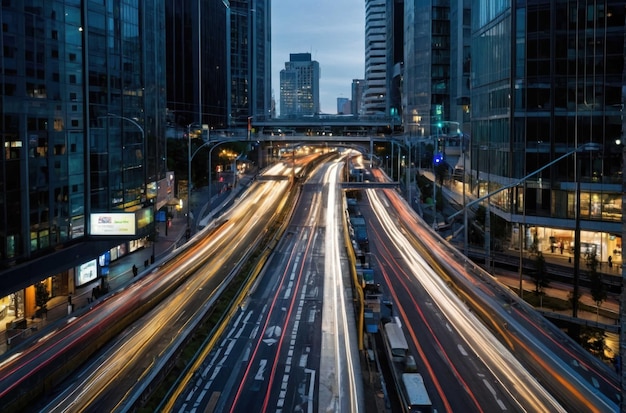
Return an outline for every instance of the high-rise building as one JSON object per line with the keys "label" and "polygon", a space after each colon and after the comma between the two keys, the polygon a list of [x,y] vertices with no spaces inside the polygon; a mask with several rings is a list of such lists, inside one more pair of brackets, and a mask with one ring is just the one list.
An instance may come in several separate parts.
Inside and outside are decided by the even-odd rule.
{"label": "high-rise building", "polygon": [[351,114],[351,103],[350,99],[344,97],[340,97],[338,98],[337,99],[337,114],[342,115],[347,115]]}
{"label": "high-rise building", "polygon": [[227,2],[219,0],[208,1],[190,0],[165,1],[167,25],[163,28],[166,32],[166,59],[167,99],[168,119],[170,126],[181,127],[194,123],[198,125],[207,125],[209,129],[222,129],[228,126],[230,99],[229,65],[230,37],[228,30],[230,26],[230,9]]}
{"label": "high-rise building", "polygon": [[357,117],[363,114],[363,98],[365,87],[365,79],[353,79],[351,87],[351,106],[352,114]]}
{"label": "high-rise building", "polygon": [[246,127],[249,118],[259,121],[268,120],[272,114],[271,75],[271,0],[230,0],[231,15],[229,31],[230,35],[230,71],[229,126],[234,127]]}
{"label": "high-rise building", "polygon": [[[458,128],[461,132],[470,130],[470,78],[471,56],[471,0],[458,0],[450,3],[450,103],[449,112],[445,120],[459,123]],[[448,132],[455,130],[448,126]]]}
{"label": "high-rise building", "polygon": [[[146,0],[120,3],[113,8],[100,1],[44,1],[22,0],[3,2],[1,11],[3,52],[0,62],[3,75],[1,126],[5,155],[0,161],[0,262],[0,305],[6,305],[14,316],[31,316],[35,310],[34,284],[43,281],[52,296],[65,295],[80,283],[95,282],[103,267],[96,264],[98,257],[121,245],[139,247],[154,230],[154,204],[157,182],[162,173],[163,116],[165,112],[164,31],[165,6],[161,0]],[[137,224],[136,234],[131,237],[99,235],[98,228],[114,213],[124,213],[127,219]],[[90,269],[79,274],[79,266]]]}
{"label": "high-rise building", "polygon": [[317,115],[320,111],[319,88],[320,70],[319,63],[311,59],[311,53],[295,53],[290,55],[290,61],[285,63],[285,69],[281,70],[280,75],[280,117],[287,117],[310,116]]}
{"label": "high-rise building", "polygon": [[405,128],[413,133],[417,132],[426,136],[435,135],[440,122],[448,120],[451,112],[450,93],[450,2],[438,0],[423,2],[408,0],[405,3],[405,52],[403,80]]}
{"label": "high-rise building", "polygon": [[555,244],[564,245],[564,253],[576,258],[583,254],[593,254],[599,262],[621,261],[623,216],[623,128],[623,95],[625,16],[624,2],[608,1],[582,7],[575,1],[552,2],[545,0],[519,6],[502,3],[473,2],[477,9],[472,10],[472,35],[471,134],[471,157],[472,189],[477,196],[491,193],[528,175],[532,175],[523,182],[490,198],[493,211],[511,224],[510,243],[525,249],[549,250]]}
{"label": "high-rise building", "polygon": [[365,0],[365,88],[363,100],[363,115],[369,116],[378,115],[386,115],[387,103],[387,46],[386,37],[387,33],[386,0]]}
{"label": "high-rise building", "polygon": [[386,113],[394,130],[402,130],[403,117],[402,96],[403,65],[404,59],[404,0],[387,1],[386,17],[387,21],[387,43],[386,60],[387,64],[386,85]]}

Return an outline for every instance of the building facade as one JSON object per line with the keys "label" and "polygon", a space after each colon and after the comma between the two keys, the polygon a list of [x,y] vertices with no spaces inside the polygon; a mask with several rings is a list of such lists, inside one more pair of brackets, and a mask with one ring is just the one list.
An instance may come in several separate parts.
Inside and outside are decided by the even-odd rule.
{"label": "building facade", "polygon": [[450,75],[450,67],[451,63],[450,54],[451,43],[450,34],[450,2],[439,0],[426,1],[406,0],[404,5],[405,11],[404,15],[405,37],[403,88],[404,96],[404,118],[405,130],[416,136],[433,136],[440,132],[442,121],[451,120]]}
{"label": "building facade", "polygon": [[[154,205],[157,181],[162,174],[162,116],[165,111],[164,34],[164,4],[156,0],[134,2],[9,0],[2,3],[2,19],[4,52],[1,60],[3,79],[1,95],[0,118],[5,155],[0,161],[0,278],[0,306],[6,315],[28,317],[35,311],[34,284],[43,283],[51,296],[68,294],[81,283],[97,282],[105,270],[95,262],[98,257],[111,252],[118,253],[117,246],[136,249],[154,230]],[[132,218],[137,230],[132,237],[98,236],[98,226],[116,212]],[[90,269],[81,274],[79,268],[86,265]]]}
{"label": "building facade", "polygon": [[365,79],[353,79],[351,86],[351,108],[353,116],[357,117],[363,114],[363,99],[365,87]]}
{"label": "building facade", "polygon": [[363,115],[368,116],[386,116],[387,104],[387,46],[386,37],[387,33],[386,0],[366,0],[365,5],[365,88],[363,98]]}
{"label": "building facade", "polygon": [[342,115],[347,115],[351,114],[351,103],[350,99],[343,97],[338,97],[337,100],[337,114]]}
{"label": "building facade", "polygon": [[311,59],[311,53],[292,53],[289,62],[285,62],[285,69],[281,70],[280,75],[280,117],[285,118],[289,117],[312,116],[320,113],[319,83],[320,75],[320,70],[319,63]]}
{"label": "building facade", "polygon": [[236,128],[245,128],[250,117],[256,121],[269,120],[273,112],[271,89],[271,4],[270,0],[229,0],[231,12],[230,25],[228,29],[230,36],[230,67],[229,126]]}
{"label": "building facade", "polygon": [[564,246],[564,253],[575,255],[575,236],[580,233],[580,254],[594,253],[600,262],[621,262],[623,139],[622,120],[623,116],[624,30],[625,19],[623,2],[615,1],[596,2],[584,8],[576,1],[502,2],[486,3],[474,0],[472,12],[472,55],[479,58],[472,59],[471,100],[472,135],[471,148],[472,187],[477,195],[491,193],[528,175],[533,175],[513,188],[502,191],[489,199],[494,211],[512,224],[511,245],[522,245],[526,249],[550,250],[555,245]]}
{"label": "building facade", "polygon": [[387,21],[386,52],[386,60],[387,64],[386,73],[386,108],[385,112],[389,117],[392,124],[392,131],[403,131],[403,118],[402,89],[403,73],[404,51],[404,0],[387,1],[386,16]]}
{"label": "building facade", "polygon": [[186,125],[193,123],[206,125],[211,129],[223,129],[227,127],[230,110],[230,80],[229,66],[231,37],[229,32],[230,22],[230,6],[221,0],[202,1],[198,0],[176,0],[165,2],[167,24],[164,28],[166,32],[166,84],[168,119],[170,126],[179,128],[181,132],[174,135],[182,135]]}

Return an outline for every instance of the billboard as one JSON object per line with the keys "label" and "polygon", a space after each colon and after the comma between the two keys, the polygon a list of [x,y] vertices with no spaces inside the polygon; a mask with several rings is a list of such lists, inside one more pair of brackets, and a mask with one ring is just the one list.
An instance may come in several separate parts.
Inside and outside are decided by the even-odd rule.
{"label": "billboard", "polygon": [[135,213],[92,213],[90,216],[90,234],[93,235],[118,236],[122,235],[127,236],[132,236],[136,235],[136,223]]}
{"label": "billboard", "polygon": [[81,286],[94,280],[98,277],[97,268],[97,263],[96,259],[94,259],[88,262],[87,262],[76,268],[75,275],[76,273],[76,278],[75,283],[77,287]]}

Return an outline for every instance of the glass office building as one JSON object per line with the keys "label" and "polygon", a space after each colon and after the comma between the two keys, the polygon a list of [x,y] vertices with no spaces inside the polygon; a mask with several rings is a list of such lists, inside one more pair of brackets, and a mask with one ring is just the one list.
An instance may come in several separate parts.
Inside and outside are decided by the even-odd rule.
{"label": "glass office building", "polygon": [[411,0],[404,3],[405,27],[404,40],[405,44],[403,85],[404,99],[404,115],[405,131],[411,132],[411,136],[432,136],[442,132],[442,122],[451,120],[456,114],[456,102],[454,112],[451,106],[451,80],[456,80],[455,76],[451,76],[451,43],[457,44],[457,39],[451,39],[450,2],[444,0],[420,1]]}
{"label": "glass office building", "polygon": [[29,316],[33,310],[32,285],[43,280],[52,296],[70,293],[77,283],[75,269],[120,244],[132,241],[122,238],[94,237],[89,217],[97,213],[128,213],[138,218],[135,244],[153,231],[153,207],[157,180],[165,174],[158,167],[163,165],[162,116],[165,112],[164,41],[164,4],[159,0],[121,1],[89,0],[4,0],[1,13],[3,50],[0,117],[4,155],[0,160],[0,307],[12,309],[14,315]]}
{"label": "glass office building", "polygon": [[229,126],[233,128],[246,128],[249,120],[258,121],[264,121],[270,119],[272,115],[271,70],[271,0],[230,0],[230,25],[228,29],[230,34],[229,53],[230,64],[229,93]]}
{"label": "glass office building", "polygon": [[[563,246],[566,254],[572,254],[576,221],[580,222],[582,252],[595,252],[600,262],[621,261],[623,140],[622,136],[625,8],[623,1],[590,2],[583,6],[578,1],[495,1],[491,2],[473,1],[472,18],[471,137],[472,188],[476,196],[491,193],[549,165],[523,182],[490,198],[494,211],[512,224],[511,244],[518,242],[519,229],[523,228],[525,248],[532,245],[549,252],[554,245]],[[576,216],[578,193],[580,197],[579,220]]]}
{"label": "glass office building", "polygon": [[227,2],[220,0],[205,1],[195,0],[167,0],[165,4],[167,24],[165,28],[166,36],[166,75],[168,120],[173,128],[181,127],[180,133],[174,132],[175,136],[182,136],[187,125],[193,123],[197,126],[207,125],[209,130],[222,129],[228,127],[229,101],[229,74],[230,32],[230,8]]}

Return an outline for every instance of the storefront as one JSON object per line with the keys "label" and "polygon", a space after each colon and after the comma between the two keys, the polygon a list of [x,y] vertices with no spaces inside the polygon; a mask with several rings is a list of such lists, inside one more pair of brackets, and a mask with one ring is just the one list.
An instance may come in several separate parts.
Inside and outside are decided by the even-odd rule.
{"label": "storefront", "polygon": [[[524,249],[531,252],[541,251],[543,253],[562,255],[573,257],[574,253],[574,243],[575,231],[548,227],[526,226],[524,238],[525,242]],[[622,248],[621,237],[611,234],[600,232],[586,231],[580,230],[580,237],[581,245],[580,249],[581,257],[586,257],[594,253],[599,262],[606,263],[610,261],[615,265],[620,265],[622,262]],[[517,246],[519,243],[519,234],[517,228],[515,228],[512,235],[512,245]]]}
{"label": "storefront", "polygon": [[2,328],[9,326],[14,320],[27,319],[41,316],[41,304],[47,302],[56,297],[67,296],[71,294],[77,294],[80,288],[91,288],[97,284],[102,287],[107,285],[110,264],[128,254],[145,247],[148,243],[147,237],[122,243],[100,255],[97,259],[90,260],[82,264],[44,279],[40,282],[0,298],[0,320]]}

